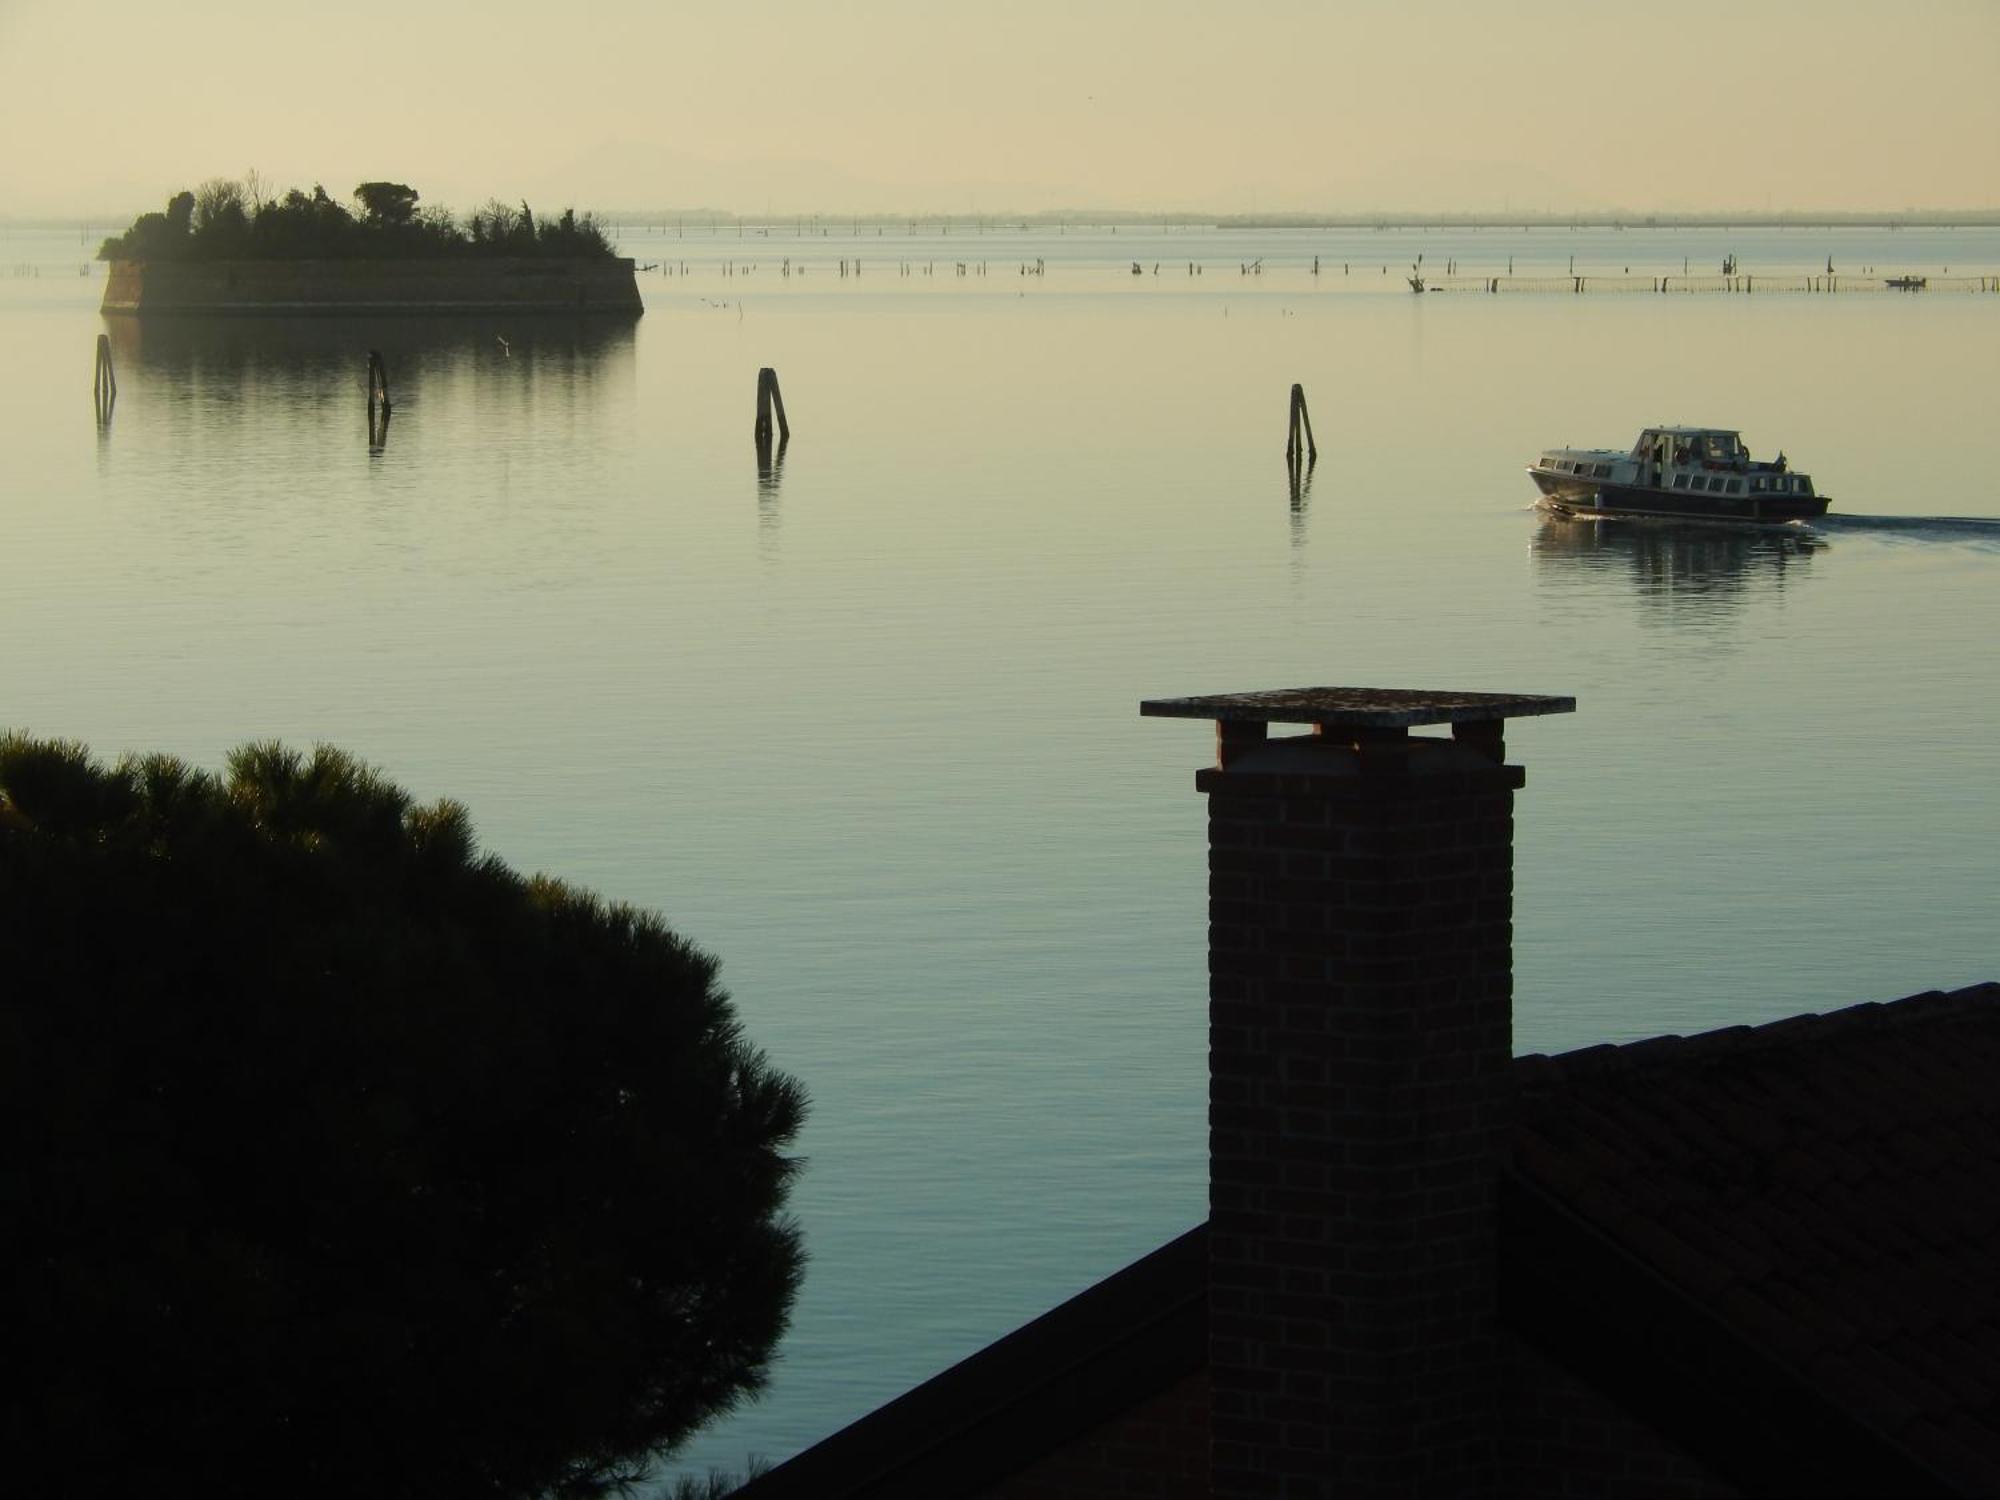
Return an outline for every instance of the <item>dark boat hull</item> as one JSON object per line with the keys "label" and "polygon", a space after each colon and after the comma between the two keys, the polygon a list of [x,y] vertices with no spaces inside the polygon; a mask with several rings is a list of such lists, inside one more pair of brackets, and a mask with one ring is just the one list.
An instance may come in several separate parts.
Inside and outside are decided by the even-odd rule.
{"label": "dark boat hull", "polygon": [[1553,508],[1580,516],[1636,516],[1711,522],[1779,523],[1814,519],[1825,515],[1829,502],[1825,496],[1789,494],[1726,495],[1613,484],[1530,467],[1529,475]]}

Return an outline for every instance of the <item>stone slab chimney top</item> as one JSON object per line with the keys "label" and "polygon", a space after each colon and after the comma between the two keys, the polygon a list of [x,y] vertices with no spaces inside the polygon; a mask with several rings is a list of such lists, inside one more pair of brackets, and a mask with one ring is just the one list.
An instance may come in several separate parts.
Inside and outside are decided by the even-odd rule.
{"label": "stone slab chimney top", "polygon": [[1496,763],[1504,758],[1503,722],[1510,718],[1574,712],[1574,697],[1329,686],[1260,691],[1141,701],[1142,716],[1212,719],[1218,728],[1218,765],[1226,768],[1239,753],[1263,742],[1272,723],[1311,724],[1319,736],[1361,745],[1404,738],[1411,727],[1450,723],[1455,739],[1487,754]]}
{"label": "stone slab chimney top", "polygon": [[1400,727],[1493,720],[1575,711],[1574,697],[1349,687],[1311,687],[1141,701],[1141,715],[1273,723],[1331,723],[1345,726]]}

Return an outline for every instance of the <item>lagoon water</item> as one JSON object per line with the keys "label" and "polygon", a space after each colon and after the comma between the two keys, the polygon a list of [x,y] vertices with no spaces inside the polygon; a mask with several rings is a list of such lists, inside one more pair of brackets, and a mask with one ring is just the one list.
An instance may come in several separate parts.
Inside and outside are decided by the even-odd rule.
{"label": "lagoon water", "polygon": [[[341,743],[423,795],[464,799],[494,852],[651,908],[719,955],[749,1032],[814,1094],[796,1205],[814,1259],[770,1393],[693,1445],[688,1467],[785,1456],[1137,1256],[1204,1215],[1204,811],[1191,777],[1211,752],[1203,725],[1138,718],[1140,697],[1328,683],[1575,694],[1577,714],[1514,725],[1508,747],[1530,772],[1517,806],[1516,1047],[1540,1051],[1763,1019],[2000,976],[2000,428],[2000,295],[1408,295],[1399,277],[1417,254],[1471,273],[1666,274],[1736,256],[1746,272],[2000,273],[2000,231],[893,231],[631,231],[649,311],[640,323],[102,323],[77,233],[7,229],[0,241],[5,446],[0,488],[0,725],[213,763],[250,737]],[[1648,422],[1723,423],[1813,474],[1836,514],[1814,531],[1740,533],[1546,520],[1521,469],[1544,444],[1624,445]],[[749,437],[756,369],[778,369],[794,431],[781,465],[761,471]],[[1281,454],[1287,390],[1306,386],[1321,456],[1295,499]],[[385,442],[370,444],[363,402],[366,349],[385,353],[398,402]],[[90,346],[109,327],[121,391],[108,426],[90,409]]]}

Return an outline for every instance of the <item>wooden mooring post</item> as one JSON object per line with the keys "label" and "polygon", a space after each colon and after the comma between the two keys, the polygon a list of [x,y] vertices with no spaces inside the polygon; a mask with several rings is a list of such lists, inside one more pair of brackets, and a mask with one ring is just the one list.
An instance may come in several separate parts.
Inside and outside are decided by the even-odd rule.
{"label": "wooden mooring post", "polygon": [[391,409],[391,402],[385,364],[379,351],[370,348],[368,352],[367,372],[368,376],[368,406],[372,415],[377,404],[378,396],[381,409],[385,417]]}
{"label": "wooden mooring post", "polygon": [[769,445],[772,432],[772,416],[774,409],[780,445],[789,442],[789,427],[776,373],[772,367],[760,368],[758,376],[754,435],[759,445]]}
{"label": "wooden mooring post", "polygon": [[1311,462],[1316,462],[1317,452],[1302,385],[1295,382],[1291,388],[1288,439],[1285,451],[1287,459],[1293,459],[1303,452]]}
{"label": "wooden mooring post", "polygon": [[116,398],[117,386],[109,336],[100,332],[96,341],[93,393],[100,404],[107,404]]}

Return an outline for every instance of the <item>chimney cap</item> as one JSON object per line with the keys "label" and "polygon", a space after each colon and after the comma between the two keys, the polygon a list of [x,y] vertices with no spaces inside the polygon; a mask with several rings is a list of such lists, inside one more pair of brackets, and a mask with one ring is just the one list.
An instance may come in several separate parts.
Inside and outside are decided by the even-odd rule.
{"label": "chimney cap", "polygon": [[1312,687],[1141,701],[1142,716],[1192,718],[1241,723],[1303,723],[1370,728],[1405,728],[1429,724],[1488,723],[1509,718],[1574,712],[1574,697],[1351,687]]}

